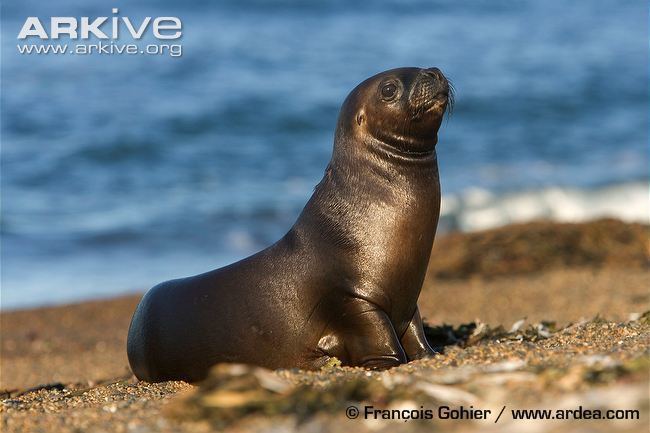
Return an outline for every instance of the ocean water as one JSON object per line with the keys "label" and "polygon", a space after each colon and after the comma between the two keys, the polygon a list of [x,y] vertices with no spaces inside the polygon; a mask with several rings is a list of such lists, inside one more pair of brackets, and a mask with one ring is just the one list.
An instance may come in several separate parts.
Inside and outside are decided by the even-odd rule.
{"label": "ocean water", "polygon": [[382,70],[402,66],[438,66],[458,89],[455,111],[442,125],[437,148],[444,196],[440,231],[480,229],[539,218],[573,222],[610,215],[630,221],[648,221],[648,13],[645,1],[607,1],[569,2],[557,0],[423,1],[374,0],[357,7],[341,0],[139,2],[120,6],[120,15],[139,20],[146,16],[178,16],[183,20],[182,56],[129,55],[18,55],[16,37],[26,17],[75,16],[111,16],[111,5],[97,0],[29,0],[2,4],[2,276],[1,307],[7,309],[109,296],[145,289],[160,281],[213,269],[244,257],[276,241],[290,227],[320,179],[330,157],[337,112],[345,96],[358,82]]}

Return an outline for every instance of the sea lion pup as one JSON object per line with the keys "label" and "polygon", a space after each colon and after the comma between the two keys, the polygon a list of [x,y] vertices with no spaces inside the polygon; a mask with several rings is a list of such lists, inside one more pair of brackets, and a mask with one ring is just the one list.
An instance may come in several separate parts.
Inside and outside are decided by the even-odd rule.
{"label": "sea lion pup", "polygon": [[439,217],[440,191],[436,152],[437,135],[446,107],[451,100],[450,85],[439,69],[401,68],[380,73],[359,84],[346,98],[339,115],[332,158],[323,177],[293,227],[281,240],[264,250],[231,265],[196,276],[164,282],[147,291],[135,312],[129,330],[127,351],[132,370],[139,379],[147,381],[182,380],[193,382],[203,379],[212,365],[222,362],[248,363],[270,368],[318,369],[334,356],[345,365],[372,368],[387,368],[434,354],[425,337],[417,303],[429,259]]}

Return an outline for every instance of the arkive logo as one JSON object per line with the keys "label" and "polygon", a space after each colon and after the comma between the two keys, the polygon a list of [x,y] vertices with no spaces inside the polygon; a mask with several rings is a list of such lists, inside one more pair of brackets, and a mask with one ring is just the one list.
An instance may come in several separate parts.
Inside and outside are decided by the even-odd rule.
{"label": "arkive logo", "polygon": [[135,22],[126,16],[117,16],[119,9],[112,8],[113,17],[97,17],[92,19],[88,17],[51,17],[49,32],[38,17],[27,17],[18,35],[19,40],[35,37],[42,40],[52,39],[57,40],[62,36],[66,36],[72,40],[82,39],[86,40],[92,37],[102,40],[112,39],[117,41],[122,36],[128,35],[134,39],[139,41],[149,30],[156,39],[163,40],[179,39],[182,35],[182,21],[177,17],[158,17],[154,18],[147,16],[141,21],[135,20]]}
{"label": "arkive logo", "polygon": [[93,17],[49,17],[49,24],[34,16],[27,17],[17,37],[20,42],[17,46],[18,53],[24,55],[92,55],[167,55],[171,57],[182,57],[182,45],[179,40],[183,33],[181,18],[171,16],[155,17],[147,16],[141,19],[133,19],[126,16],[119,16],[119,8],[112,8],[113,16]]}

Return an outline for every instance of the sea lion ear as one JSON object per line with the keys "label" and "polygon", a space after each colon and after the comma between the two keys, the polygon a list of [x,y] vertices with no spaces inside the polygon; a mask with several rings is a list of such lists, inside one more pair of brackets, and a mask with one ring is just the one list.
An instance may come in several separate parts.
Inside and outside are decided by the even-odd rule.
{"label": "sea lion ear", "polygon": [[356,117],[356,121],[359,126],[365,121],[365,113],[363,109],[361,109],[358,113]]}

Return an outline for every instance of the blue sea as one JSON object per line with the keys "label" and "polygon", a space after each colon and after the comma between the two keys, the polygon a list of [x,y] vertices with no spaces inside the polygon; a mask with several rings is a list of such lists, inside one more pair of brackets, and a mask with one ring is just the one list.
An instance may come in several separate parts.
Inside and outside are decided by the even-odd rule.
{"label": "blue sea", "polygon": [[[144,290],[162,280],[203,272],[230,263],[273,243],[291,227],[330,160],[337,112],[347,93],[365,78],[386,69],[403,66],[438,66],[457,88],[455,111],[442,125],[437,148],[444,196],[440,231],[470,231],[541,218],[563,221],[581,221],[603,216],[648,222],[648,7],[646,1],[476,0],[374,0],[358,5],[342,0],[149,1],[108,3],[97,0],[27,0],[2,3],[1,185],[2,189],[2,309],[11,309],[111,296]],[[27,16],[38,16],[47,26],[51,16],[112,16],[113,6],[137,23],[147,16],[174,16],[182,19],[182,55],[27,55],[17,53],[17,36]]]}

